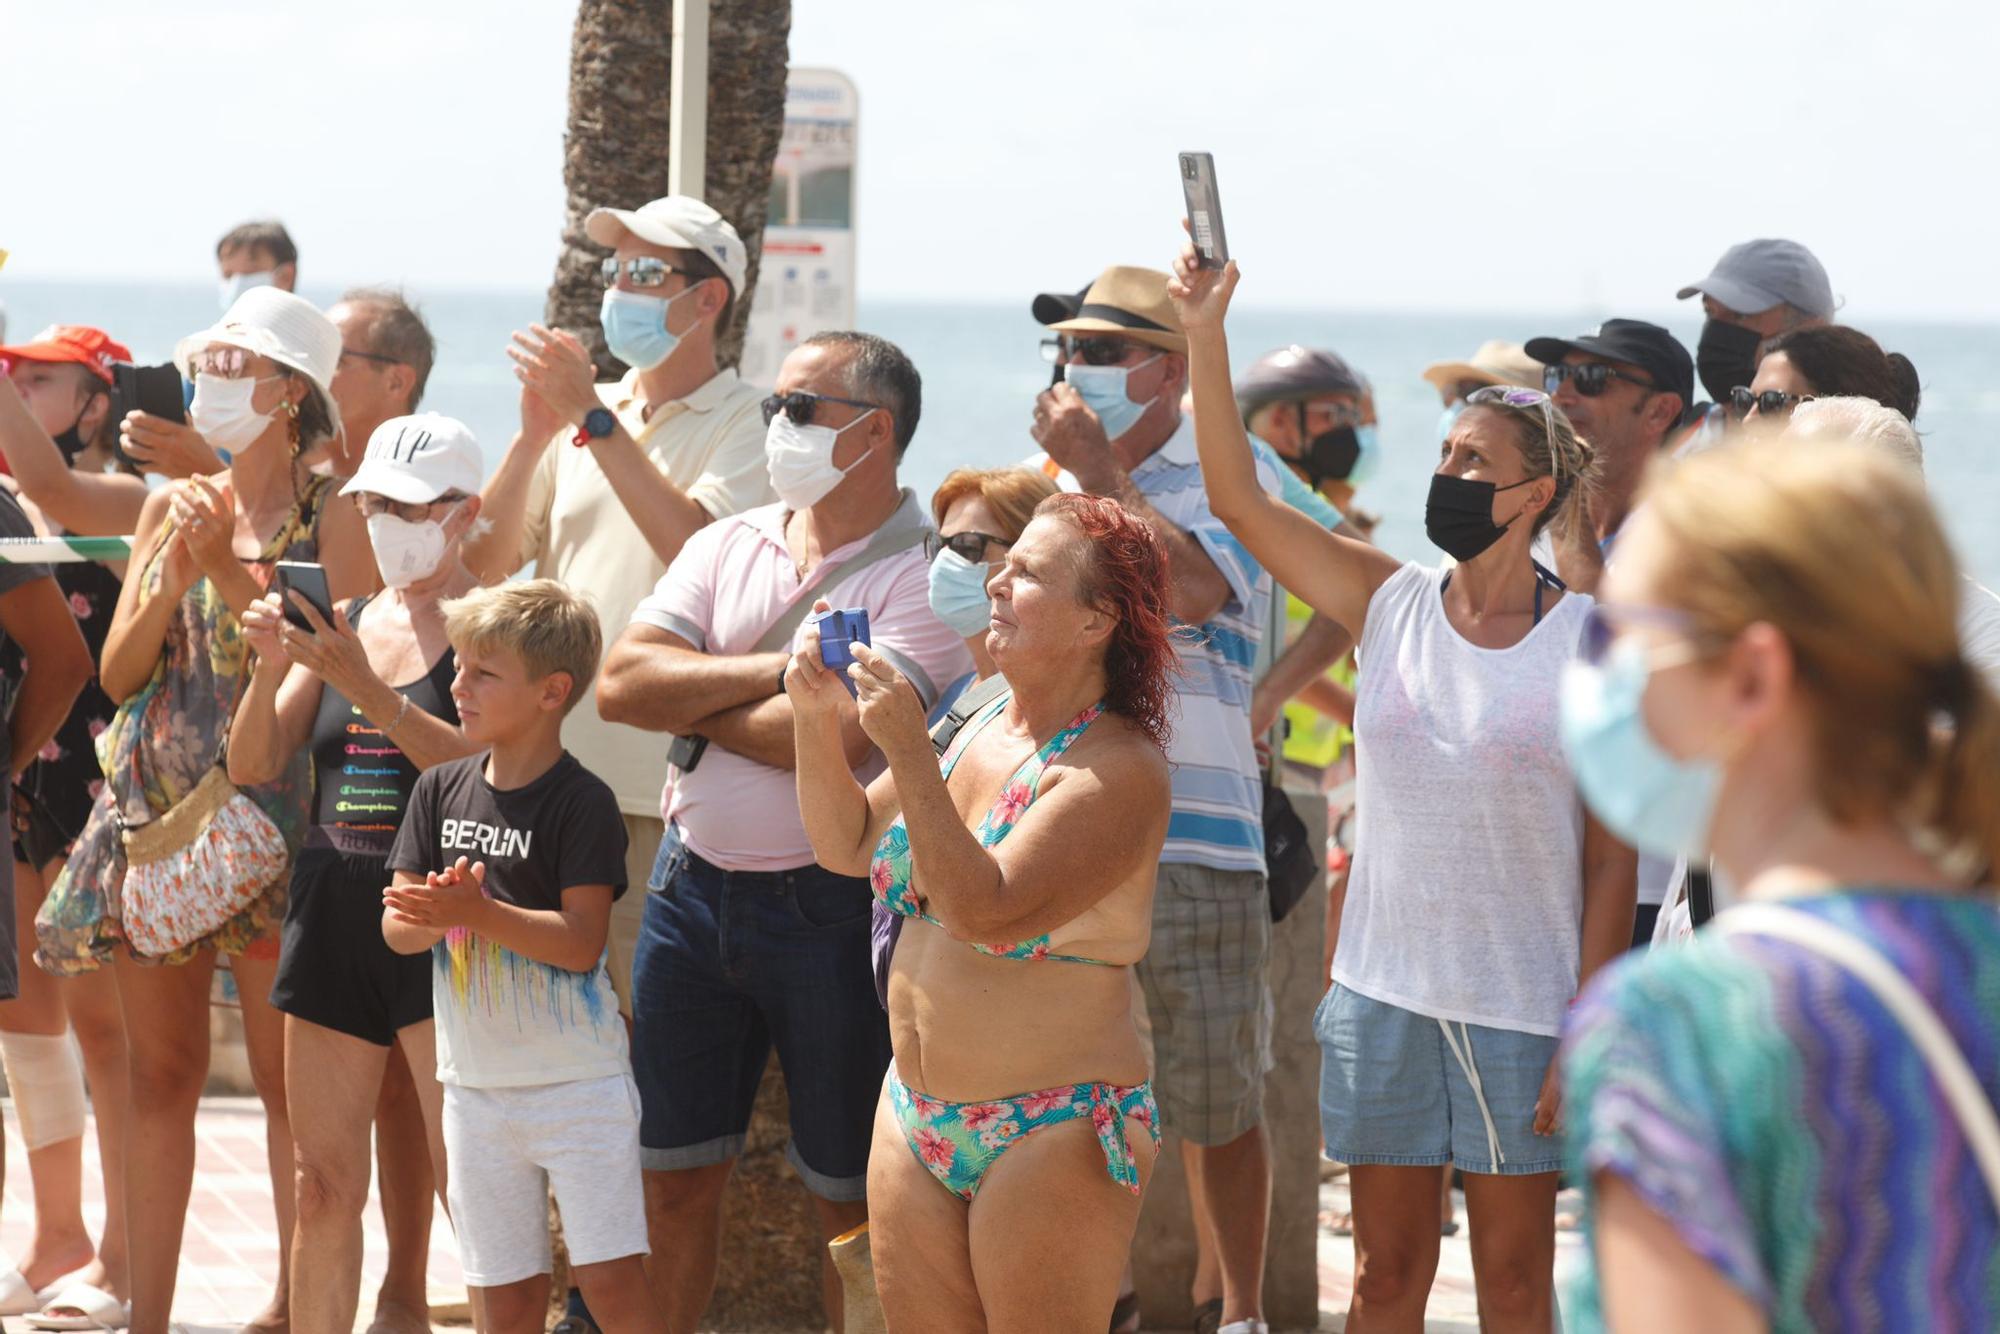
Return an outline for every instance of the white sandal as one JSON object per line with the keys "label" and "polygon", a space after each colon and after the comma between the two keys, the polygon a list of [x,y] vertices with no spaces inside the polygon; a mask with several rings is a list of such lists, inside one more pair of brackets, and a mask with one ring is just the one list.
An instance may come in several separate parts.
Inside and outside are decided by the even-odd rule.
{"label": "white sandal", "polygon": [[16,1266],[7,1260],[0,1260],[0,1316],[13,1316],[22,1315],[40,1309],[39,1296]]}
{"label": "white sandal", "polygon": [[[67,1286],[46,1301],[39,1312],[25,1315],[25,1322],[32,1329],[48,1331],[124,1330],[130,1323],[130,1307],[102,1289],[90,1284],[78,1282]],[[72,1315],[50,1314],[59,1310],[77,1312]]]}

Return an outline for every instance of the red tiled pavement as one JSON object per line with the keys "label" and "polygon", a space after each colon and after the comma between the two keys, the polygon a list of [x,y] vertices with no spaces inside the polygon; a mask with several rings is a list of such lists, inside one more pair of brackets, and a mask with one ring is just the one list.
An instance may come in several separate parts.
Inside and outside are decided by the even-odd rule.
{"label": "red tiled pavement", "polygon": [[[204,1098],[197,1120],[197,1157],[195,1181],[183,1243],[174,1318],[193,1326],[232,1330],[262,1309],[271,1297],[278,1253],[266,1160],[261,1107],[254,1098]],[[15,1255],[25,1246],[33,1219],[26,1160],[10,1101],[5,1104],[7,1154],[4,1202],[0,1202],[0,1249]],[[440,1209],[433,1228],[429,1275],[434,1306],[462,1303],[464,1290],[451,1231]],[[365,1215],[361,1321],[367,1320],[387,1257],[380,1216],[372,1198]],[[102,1222],[101,1181],[93,1128],[87,1133],[84,1159],[86,1219],[95,1232]]]}

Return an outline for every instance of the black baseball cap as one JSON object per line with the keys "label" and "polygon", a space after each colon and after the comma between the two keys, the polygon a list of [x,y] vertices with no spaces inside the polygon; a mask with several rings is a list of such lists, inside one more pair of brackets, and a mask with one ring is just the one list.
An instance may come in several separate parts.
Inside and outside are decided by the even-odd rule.
{"label": "black baseball cap", "polygon": [[1665,327],[1634,319],[1613,318],[1605,321],[1595,330],[1568,339],[1548,336],[1530,339],[1525,345],[1526,355],[1546,365],[1559,363],[1572,351],[1638,367],[1656,387],[1680,395],[1684,411],[1694,404],[1694,364],[1688,351]]}
{"label": "black baseball cap", "polygon": [[1074,293],[1044,292],[1036,295],[1031,304],[1032,317],[1040,324],[1049,325],[1077,317],[1090,284],[1086,285]]}

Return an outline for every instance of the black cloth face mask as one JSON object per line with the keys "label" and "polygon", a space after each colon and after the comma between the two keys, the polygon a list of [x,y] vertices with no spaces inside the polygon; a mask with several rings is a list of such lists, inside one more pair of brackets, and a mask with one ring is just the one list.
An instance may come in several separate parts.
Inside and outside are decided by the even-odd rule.
{"label": "black cloth face mask", "polygon": [[1703,387],[1714,402],[1726,404],[1734,387],[1747,386],[1754,380],[1757,366],[1757,350],[1764,336],[1740,325],[1710,318],[1705,321],[1697,346],[1696,364]]}
{"label": "black cloth face mask", "polygon": [[1316,490],[1325,481],[1346,479],[1359,461],[1361,449],[1357,433],[1351,425],[1340,425],[1310,437],[1306,437],[1306,410],[1304,404],[1297,404],[1297,412],[1301,438],[1305,441],[1300,457],[1291,461],[1305,473],[1307,483]]}
{"label": "black cloth face mask", "polygon": [[1532,477],[1506,487],[1436,472],[1432,477],[1425,515],[1426,535],[1433,544],[1460,563],[1474,559],[1495,544],[1521,515],[1517,514],[1504,525],[1496,525],[1492,518],[1493,502],[1498,493],[1530,484],[1540,479]]}

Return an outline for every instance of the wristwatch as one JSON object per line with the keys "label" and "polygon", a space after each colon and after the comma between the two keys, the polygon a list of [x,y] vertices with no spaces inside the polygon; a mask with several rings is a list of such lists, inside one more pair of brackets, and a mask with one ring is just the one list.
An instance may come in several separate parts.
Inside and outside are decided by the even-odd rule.
{"label": "wristwatch", "polygon": [[583,424],[572,438],[572,445],[579,447],[587,446],[591,440],[608,437],[617,426],[616,417],[607,409],[600,406],[587,413]]}

